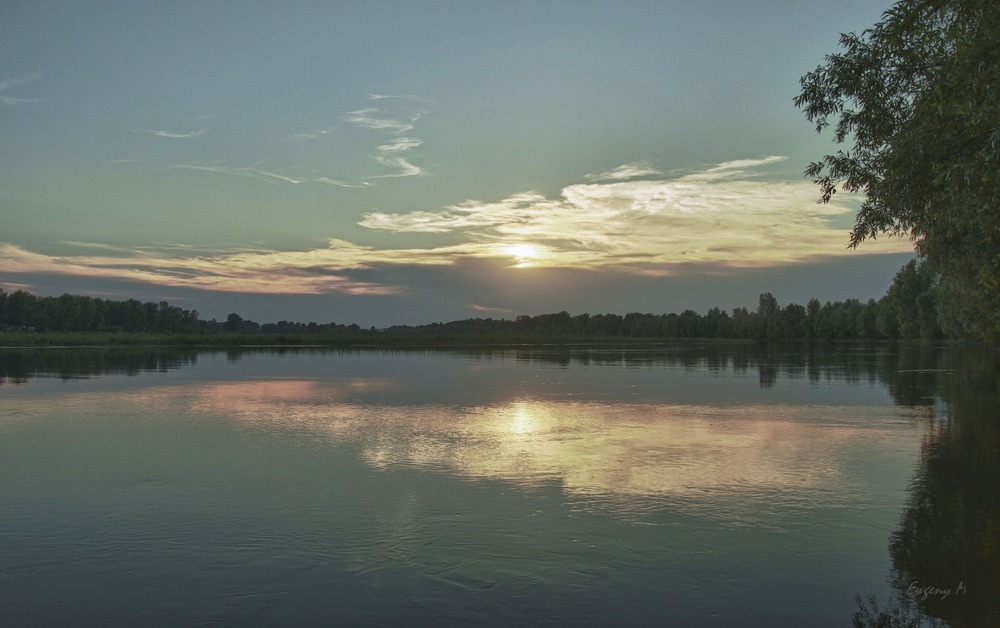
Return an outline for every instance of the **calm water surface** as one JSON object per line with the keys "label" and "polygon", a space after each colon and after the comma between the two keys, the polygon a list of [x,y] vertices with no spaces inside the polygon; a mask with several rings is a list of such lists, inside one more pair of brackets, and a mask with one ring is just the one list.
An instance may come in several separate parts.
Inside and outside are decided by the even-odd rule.
{"label": "calm water surface", "polygon": [[368,352],[310,350],[248,352],[45,350],[0,352],[0,624],[15,626],[90,625],[538,625],[849,626],[858,595],[957,625],[979,625],[998,614],[1000,547],[1000,442],[996,351],[930,348],[711,346],[614,349]]}

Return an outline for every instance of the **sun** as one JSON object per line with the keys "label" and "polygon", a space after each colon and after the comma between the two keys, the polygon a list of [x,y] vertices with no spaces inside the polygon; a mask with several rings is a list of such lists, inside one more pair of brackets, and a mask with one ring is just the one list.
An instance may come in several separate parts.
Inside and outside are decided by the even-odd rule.
{"label": "sun", "polygon": [[543,256],[542,251],[535,245],[521,243],[504,248],[504,252],[514,258],[514,263],[513,267],[517,268],[533,266],[534,262]]}

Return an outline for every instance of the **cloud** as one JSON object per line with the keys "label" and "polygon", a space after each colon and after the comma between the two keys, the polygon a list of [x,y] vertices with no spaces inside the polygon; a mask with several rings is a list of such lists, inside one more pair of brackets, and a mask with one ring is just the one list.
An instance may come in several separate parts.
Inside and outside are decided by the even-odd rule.
{"label": "cloud", "polygon": [[172,257],[151,255],[137,250],[131,257],[90,255],[62,256],[49,256],[31,252],[11,244],[0,244],[0,254],[5,260],[4,270],[8,273],[45,273],[136,281],[166,286],[233,292],[280,294],[315,294],[333,292],[352,294],[394,294],[399,290],[390,286],[352,280],[343,274],[346,269],[362,267],[370,250],[345,242],[333,240],[327,250],[292,252],[258,250],[212,256]]}
{"label": "cloud", "polygon": [[279,251],[264,249],[247,249],[198,254],[183,247],[158,246],[127,250],[120,247],[74,242],[68,246],[104,250],[102,255],[43,255],[9,243],[0,243],[0,255],[4,260],[4,274],[38,273],[136,281],[165,286],[232,292],[279,294],[318,294],[336,292],[358,295],[390,295],[405,291],[402,286],[353,279],[355,272],[375,268],[410,266],[447,266],[463,258],[507,258],[504,245],[496,243],[469,243],[425,249],[418,248],[376,249],[333,238],[326,248],[301,251]]}
{"label": "cloud", "polygon": [[396,133],[401,133],[413,130],[413,124],[421,116],[417,115],[408,119],[399,119],[388,117],[381,117],[381,112],[375,108],[367,108],[359,110],[348,112],[344,114],[344,119],[353,124],[365,128],[379,130],[390,130]]}
{"label": "cloud", "polygon": [[69,247],[87,249],[94,249],[104,251],[123,253],[130,256],[136,253],[136,249],[104,243],[100,243],[77,241],[61,241],[59,244]]}
{"label": "cloud", "polygon": [[13,292],[17,291],[22,290],[29,292],[35,287],[31,284],[0,281],[0,287],[6,291]]}
{"label": "cloud", "polygon": [[131,129],[131,132],[147,134],[159,137],[179,139],[188,139],[198,137],[210,130],[210,127],[184,133],[151,129]]}
{"label": "cloud", "polygon": [[[391,132],[396,137],[415,129],[415,123],[426,113],[424,109],[414,107],[414,103],[427,104],[427,99],[410,96],[396,96],[373,94],[368,99],[382,103],[379,107],[371,107],[345,113],[343,119],[353,125],[366,129]],[[372,159],[382,165],[395,170],[392,174],[374,175],[367,179],[418,176],[427,174],[426,170],[414,164],[406,154],[423,144],[420,139],[413,137],[398,137],[394,141],[378,145]]]}
{"label": "cloud", "polygon": [[403,94],[373,94],[375,93],[369,95],[369,100],[379,101],[380,100],[400,100],[429,105],[435,104],[433,100],[423,96]]}
{"label": "cloud", "polygon": [[43,99],[33,98],[22,98],[9,96],[0,94],[0,103],[9,106],[17,106],[27,104],[39,104],[45,102]]}
{"label": "cloud", "polygon": [[759,176],[753,170],[764,166],[784,161],[788,158],[781,156],[768,156],[757,159],[735,160],[721,163],[713,167],[697,172],[687,174],[683,178],[689,181],[718,181]]}
{"label": "cloud", "polygon": [[0,104],[13,107],[28,104],[37,104],[45,102],[45,99],[33,98],[28,98],[13,96],[3,93],[19,85],[40,79],[42,75],[37,73],[33,73],[23,77],[4,79],[0,80]]}
{"label": "cloud", "polygon": [[330,126],[322,128],[298,133],[291,136],[289,139],[294,140],[312,140],[319,139],[331,133],[339,127],[336,126]]}
{"label": "cloud", "polygon": [[405,137],[388,144],[384,144],[377,147],[378,152],[373,158],[379,163],[388,167],[397,169],[398,173],[368,177],[375,178],[400,177],[421,175],[426,173],[423,169],[410,162],[403,154],[421,145],[421,140],[409,137]]}
{"label": "cloud", "polygon": [[508,309],[507,308],[493,307],[484,306],[476,304],[473,304],[468,306],[470,310],[477,312],[492,312],[506,314],[513,314],[520,313],[516,310]]}
{"label": "cloud", "polygon": [[641,161],[622,165],[614,169],[605,172],[588,174],[585,178],[591,181],[610,181],[623,180],[664,174],[647,162]]}
{"label": "cloud", "polygon": [[[817,204],[815,187],[807,181],[774,181],[763,178],[761,169],[785,158],[767,157],[761,159],[732,161],[669,178],[577,184],[564,187],[558,199],[528,192],[492,202],[468,201],[436,211],[417,211],[401,214],[367,213],[359,224],[369,228],[404,233],[451,233],[473,243],[531,244],[539,253],[532,261],[531,266],[574,267],[630,266],[645,273],[658,266],[689,262],[725,263],[733,266],[788,263],[815,256],[846,252],[847,233],[831,222],[856,210],[846,195],[826,205]],[[911,249],[909,242],[895,242],[896,246],[882,246],[879,252],[897,252]],[[641,170],[633,164],[609,172],[629,173]]]}
{"label": "cloud", "polygon": [[[334,238],[323,248],[290,252],[248,248],[203,253],[178,245],[127,250],[91,243],[71,243],[76,247],[95,249],[101,254],[46,256],[9,244],[0,244],[5,273],[48,273],[133,280],[161,285],[230,292],[289,294],[339,293],[378,295],[396,294],[407,290],[402,274],[391,271],[405,267],[448,267],[464,260],[498,260],[509,269],[609,270],[639,276],[671,275],[684,265],[747,267],[775,266],[840,255],[860,255],[847,249],[847,231],[830,223],[854,211],[846,194],[827,205],[817,204],[815,186],[805,181],[786,182],[767,179],[761,169],[782,159],[769,158],[733,161],[667,178],[574,184],[563,188],[558,199],[526,192],[493,202],[468,201],[436,211],[366,214],[360,224],[367,228],[407,235],[396,248],[373,248]],[[321,178],[291,177],[252,168],[189,165],[184,167],[294,183],[321,182]],[[863,245],[864,253],[912,252],[911,242],[891,239]],[[455,242],[446,246],[419,247],[420,234],[448,234]],[[399,138],[401,151],[412,139]]]}
{"label": "cloud", "polygon": [[5,79],[0,79],[0,91],[5,91],[12,87],[41,78],[42,75],[35,73],[36,74],[31,74],[24,77]]}
{"label": "cloud", "polygon": [[470,243],[427,249],[415,248],[377,249],[338,239],[330,239],[326,248],[301,251],[281,251],[245,248],[216,253],[198,253],[181,245],[136,248],[130,250],[115,246],[78,242],[67,243],[71,247],[104,250],[104,255],[43,255],[9,243],[0,243],[0,255],[4,260],[4,273],[41,273],[137,281],[168,286],[234,292],[281,294],[318,294],[331,292],[384,295],[400,293],[403,287],[351,279],[355,271],[387,266],[446,266],[462,258],[504,257],[504,246],[493,243]]}
{"label": "cloud", "polygon": [[310,183],[349,188],[362,188],[371,186],[366,182],[356,183],[334,179],[323,176],[298,176],[266,170],[256,167],[234,167],[217,164],[179,164],[170,166],[171,169],[186,169],[230,175],[247,177],[274,183],[283,182],[295,185],[305,183]]}

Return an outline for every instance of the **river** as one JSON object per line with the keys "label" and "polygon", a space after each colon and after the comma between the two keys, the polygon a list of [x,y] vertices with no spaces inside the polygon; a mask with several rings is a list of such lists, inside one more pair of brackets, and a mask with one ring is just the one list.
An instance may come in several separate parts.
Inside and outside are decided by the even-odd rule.
{"label": "river", "polygon": [[261,349],[257,351],[60,349],[0,350],[0,618],[9,626],[136,625],[526,625],[845,626],[854,614],[895,609],[914,618],[962,627],[1000,616],[1000,398],[995,349],[929,346],[663,344],[640,347],[524,347],[424,350]]}

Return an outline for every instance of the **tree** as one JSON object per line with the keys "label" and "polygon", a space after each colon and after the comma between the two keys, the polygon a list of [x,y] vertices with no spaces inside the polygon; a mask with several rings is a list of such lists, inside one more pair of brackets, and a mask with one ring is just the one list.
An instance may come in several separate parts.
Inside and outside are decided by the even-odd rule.
{"label": "tree", "polygon": [[990,309],[990,305],[983,296],[971,294],[956,281],[948,277],[942,277],[937,286],[935,302],[937,314],[937,322],[943,335],[954,338],[964,338],[988,335],[983,330],[995,328],[998,313]]}
{"label": "tree", "polygon": [[931,422],[925,435],[908,502],[888,545],[893,567],[892,579],[901,590],[916,582],[928,584],[942,582],[951,587],[964,583],[960,601],[956,597],[926,596],[915,600],[920,612],[942,619],[950,626],[991,626],[1000,615],[1000,598],[995,593],[1000,587],[1000,545],[996,542],[1000,521],[1000,459],[996,454],[1000,441],[1000,423],[996,419],[996,409],[1000,403],[1000,391],[996,378],[998,366],[997,353],[991,347],[980,351],[943,352],[925,365],[936,370],[918,373],[897,372],[889,390],[911,390],[912,403],[924,404],[929,399],[947,404],[947,421]]}
{"label": "tree", "polygon": [[779,334],[777,317],[780,309],[776,299],[770,292],[760,293],[757,311],[761,326],[759,330],[760,335],[764,337],[771,338],[777,337]]}
{"label": "tree", "polygon": [[870,298],[861,308],[857,314],[855,321],[856,334],[859,338],[872,339],[877,337],[877,327],[878,305],[874,298]]}
{"label": "tree", "polygon": [[35,320],[38,307],[38,298],[34,295],[23,290],[19,290],[7,296],[4,315],[8,324],[15,326],[32,326],[36,324]]}
{"label": "tree", "polygon": [[240,331],[244,321],[240,315],[234,312],[229,314],[223,328],[227,331],[232,332]]}
{"label": "tree", "polygon": [[713,307],[708,311],[703,319],[704,329],[704,336],[708,338],[729,338],[732,332],[732,322],[727,313],[723,312],[719,307]]}
{"label": "tree", "polygon": [[899,337],[898,313],[895,299],[886,294],[878,302],[878,311],[876,317],[876,332],[881,337],[891,339],[895,339]]}
{"label": "tree", "polygon": [[819,334],[819,321],[821,309],[821,304],[817,298],[813,297],[808,302],[806,308],[806,324],[807,336],[811,338],[817,337]]}
{"label": "tree", "polygon": [[852,33],[841,36],[843,52],[826,56],[826,63],[802,77],[796,103],[820,133],[835,119],[834,143],[854,142],[851,149],[823,157],[805,171],[821,187],[820,202],[828,202],[838,188],[865,195],[849,240],[851,247],[882,234],[911,237],[918,251],[937,271],[962,285],[985,309],[987,326],[978,325],[980,335],[1000,335],[1000,318],[988,314],[1000,311],[1000,62],[1000,3],[995,0],[900,0],[884,13],[880,22],[859,35]]}
{"label": "tree", "polygon": [[760,316],[767,318],[771,317],[777,314],[779,310],[779,307],[776,299],[770,292],[760,293],[759,298],[757,312]]}
{"label": "tree", "polygon": [[899,335],[905,338],[933,338],[940,334],[936,306],[936,293],[937,283],[935,274],[931,272],[926,263],[911,260],[898,271],[886,297],[892,302],[897,319]]}
{"label": "tree", "polygon": [[807,313],[806,308],[801,305],[790,303],[780,311],[780,330],[779,335],[784,338],[790,339],[795,338],[802,338],[807,336]]}

